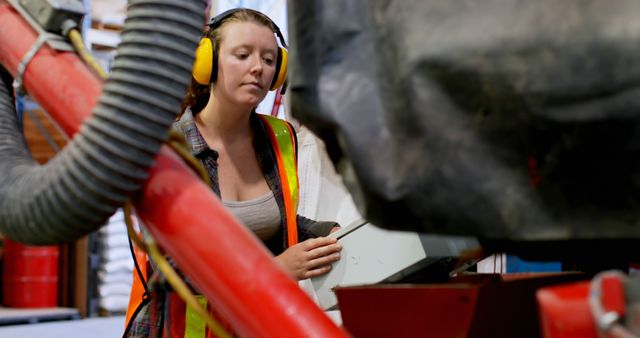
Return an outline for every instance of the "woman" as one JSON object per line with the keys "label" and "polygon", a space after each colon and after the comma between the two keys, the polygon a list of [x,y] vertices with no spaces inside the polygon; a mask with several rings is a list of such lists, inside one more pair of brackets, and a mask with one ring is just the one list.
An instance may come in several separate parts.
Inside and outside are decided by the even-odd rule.
{"label": "woman", "polygon": [[[236,9],[222,14],[213,19],[199,47],[194,68],[194,81],[183,104],[183,112],[173,127],[185,135],[195,157],[202,161],[211,178],[212,188],[231,212],[259,237],[275,256],[276,260],[296,281],[325,274],[340,257],[340,246],[335,239],[324,237],[340,227],[334,222],[316,222],[295,214],[297,177],[293,177],[282,168],[281,159],[295,161],[295,136],[290,125],[284,121],[260,116],[254,110],[271,89],[277,89],[286,76],[286,50],[279,47],[274,34],[278,34],[284,44],[277,26],[265,15],[250,9]],[[152,327],[160,329],[163,325],[157,323],[165,317],[163,306],[156,305],[152,303],[135,316],[133,328],[128,329],[129,336],[156,331]],[[276,140],[274,131],[279,127],[289,138],[289,145],[293,144],[293,152],[282,151],[281,139]],[[179,318],[171,318],[170,322],[177,322]],[[131,307],[127,317],[132,315]]]}
{"label": "woman", "polygon": [[[277,172],[273,151],[263,121],[257,116],[255,109],[268,93],[276,74],[279,47],[275,35],[277,28],[267,17],[256,11],[244,9],[224,13],[212,20],[213,26],[207,34],[217,55],[217,74],[210,77],[211,84],[204,85],[194,82],[185,101],[185,110],[176,125],[184,134],[191,146],[195,156],[201,159],[210,174],[213,189],[233,212],[260,237],[276,256],[276,260],[296,279],[310,278],[328,272],[331,263],[339,257],[339,246],[334,239],[322,238],[308,240],[312,237],[326,236],[336,224],[327,222],[314,222],[299,216],[297,217],[301,243],[285,249],[283,240],[284,210]],[[246,213],[251,211],[251,205],[261,205],[263,220],[258,220]],[[273,212],[277,205],[280,212]]]}

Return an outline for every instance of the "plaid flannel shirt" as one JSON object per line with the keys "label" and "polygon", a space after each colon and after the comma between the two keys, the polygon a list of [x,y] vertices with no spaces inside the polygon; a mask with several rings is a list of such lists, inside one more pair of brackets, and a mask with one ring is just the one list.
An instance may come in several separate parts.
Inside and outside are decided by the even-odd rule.
{"label": "plaid flannel shirt", "polygon": [[[276,163],[275,154],[268,135],[267,130],[262,121],[255,112],[250,115],[250,124],[254,134],[253,145],[256,152],[257,158],[267,183],[276,198],[281,217],[281,225],[277,235],[264,242],[274,255],[282,253],[287,245],[284,201],[281,183]],[[182,132],[191,148],[193,155],[202,161],[210,177],[212,190],[220,197],[220,190],[218,176],[218,153],[209,147],[198,130],[191,110],[187,109],[181,118],[174,124],[174,128]],[[298,215],[298,236],[300,242],[310,238],[328,235],[332,227],[338,224],[334,222],[317,222]],[[297,140],[294,133],[294,145],[297,150]]]}

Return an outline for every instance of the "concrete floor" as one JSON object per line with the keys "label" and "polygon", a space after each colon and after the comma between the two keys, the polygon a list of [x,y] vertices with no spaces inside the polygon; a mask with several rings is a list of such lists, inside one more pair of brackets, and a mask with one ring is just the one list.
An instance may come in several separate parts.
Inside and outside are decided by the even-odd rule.
{"label": "concrete floor", "polygon": [[0,337],[41,338],[84,338],[88,337],[95,338],[108,338],[121,337],[124,329],[125,316],[116,316],[112,317],[102,317],[73,320],[67,320],[48,322],[29,324],[0,326]]}
{"label": "concrete floor", "polygon": [[[12,337],[28,338],[113,338],[122,336],[124,328],[125,316],[115,316],[113,317],[100,317],[72,320],[65,320],[30,324],[12,325],[0,326],[0,337],[14,338]],[[339,325],[342,323],[339,311],[328,311],[327,315]]]}
{"label": "concrete floor", "polygon": [[[12,338],[14,337],[25,338],[113,338],[122,336],[124,328],[125,316],[113,316],[111,317],[98,317],[83,319],[62,320],[15,325],[0,325],[0,337]],[[327,311],[327,315],[339,325],[343,324],[339,311]]]}

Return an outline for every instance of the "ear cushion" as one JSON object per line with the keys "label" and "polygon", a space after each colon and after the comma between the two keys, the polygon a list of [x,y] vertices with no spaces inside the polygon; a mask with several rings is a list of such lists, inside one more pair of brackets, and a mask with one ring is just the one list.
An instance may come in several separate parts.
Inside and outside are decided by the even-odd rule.
{"label": "ear cushion", "polygon": [[275,90],[280,87],[285,83],[287,76],[287,69],[288,53],[285,48],[279,47],[278,59],[276,65],[276,75],[275,75],[271,85],[270,90]]}
{"label": "ear cushion", "polygon": [[195,61],[193,67],[192,73],[194,78],[199,84],[206,85],[210,83],[211,79],[213,64],[213,54],[214,56],[213,44],[210,38],[202,38],[200,42],[195,54]]}

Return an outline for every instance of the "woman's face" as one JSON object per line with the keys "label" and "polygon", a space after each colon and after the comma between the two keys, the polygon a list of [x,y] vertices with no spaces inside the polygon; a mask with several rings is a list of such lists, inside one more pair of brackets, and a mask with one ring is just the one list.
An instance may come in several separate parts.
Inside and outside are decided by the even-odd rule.
{"label": "woman's face", "polygon": [[265,97],[275,74],[278,46],[273,32],[267,27],[251,22],[229,22],[222,27],[222,39],[220,46],[218,61],[218,73],[217,80],[213,88],[213,93],[219,98],[232,103],[250,108],[256,107]]}

